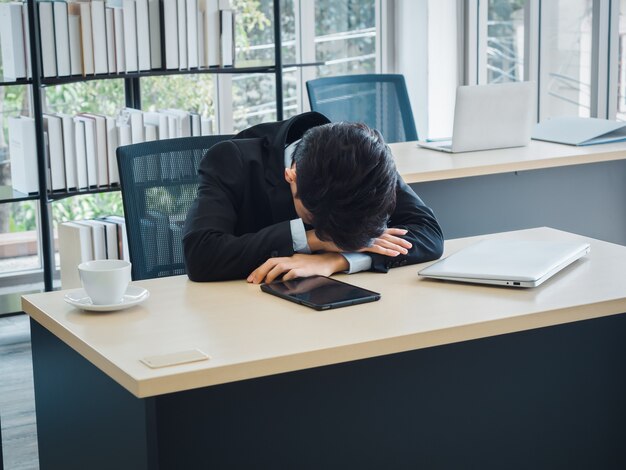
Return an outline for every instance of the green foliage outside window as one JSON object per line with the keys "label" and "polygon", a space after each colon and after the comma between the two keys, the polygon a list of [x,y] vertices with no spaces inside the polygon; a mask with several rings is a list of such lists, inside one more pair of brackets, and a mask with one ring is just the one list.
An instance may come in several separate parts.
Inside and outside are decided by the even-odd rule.
{"label": "green foliage outside window", "polygon": [[[71,197],[52,203],[52,212],[53,224],[56,228],[59,223],[67,221],[89,219],[110,215],[123,215],[123,208],[120,192],[110,192],[97,194]],[[10,207],[7,232],[17,232],[37,230],[37,201],[26,201],[19,203],[4,205]]]}
{"label": "green foliage outside window", "polygon": [[53,222],[55,226],[62,222],[76,220],[91,219],[104,216],[113,215],[119,215],[123,216],[123,209],[121,193],[117,191],[111,192],[65,198],[55,202],[52,205]]}
{"label": "green foliage outside window", "polygon": [[98,80],[72,83],[70,84],[46,87],[45,90],[45,98],[48,112],[58,112],[72,115],[80,113],[94,113],[106,115],[114,115],[125,105],[124,88],[124,82],[121,80]]}

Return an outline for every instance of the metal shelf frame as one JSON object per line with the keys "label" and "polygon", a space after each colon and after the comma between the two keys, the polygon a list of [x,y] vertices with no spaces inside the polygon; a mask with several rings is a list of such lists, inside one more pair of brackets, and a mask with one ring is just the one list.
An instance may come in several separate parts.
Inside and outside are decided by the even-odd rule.
{"label": "metal shelf frame", "polygon": [[280,18],[280,0],[273,1],[274,41],[275,64],[251,63],[244,63],[238,67],[222,67],[182,70],[152,70],[143,72],[86,76],[53,77],[42,77],[39,17],[35,0],[28,0],[30,53],[33,78],[7,82],[0,82],[0,86],[32,85],[33,113],[35,124],[39,192],[35,195],[25,195],[6,187],[6,195],[0,190],[0,203],[18,202],[28,200],[38,200],[40,210],[39,229],[41,240],[41,254],[45,292],[53,290],[53,280],[55,269],[51,205],[53,201],[84,194],[94,194],[119,190],[118,186],[59,192],[50,191],[46,178],[45,143],[44,139],[42,89],[47,86],[60,85],[93,80],[124,79],[126,106],[141,109],[141,91],[140,82],[141,78],[157,76],[188,74],[237,74],[270,73],[275,74],[276,100],[276,112],[278,121],[283,119],[283,93]]}

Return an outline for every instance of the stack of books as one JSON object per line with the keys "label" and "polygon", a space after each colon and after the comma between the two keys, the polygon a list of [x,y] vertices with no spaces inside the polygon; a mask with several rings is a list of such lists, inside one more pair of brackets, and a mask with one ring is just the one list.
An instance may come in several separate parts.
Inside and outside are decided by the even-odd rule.
{"label": "stack of books", "polygon": [[[88,113],[84,113],[73,116],[60,113],[44,113],[44,136],[46,153],[48,189],[61,192],[113,186],[120,184],[116,157],[116,147],[155,140],[206,135],[212,134],[212,121],[196,113],[173,109],[166,109],[155,112],[145,112],[130,108],[124,108],[114,117]],[[12,185],[15,190],[27,194],[37,193],[38,185],[34,119],[24,116],[8,118]]]}
{"label": "stack of books", "polygon": [[91,220],[85,220],[60,223],[58,230],[61,281],[63,289],[76,288],[81,286],[78,270],[78,265],[87,261],[105,259],[120,259],[130,261],[127,238],[125,219],[120,216],[107,216]]}
{"label": "stack of books", "polygon": [[[227,67],[234,65],[234,16],[229,0],[40,0],[36,2],[39,14],[42,77],[130,73],[155,69],[173,69],[182,70],[220,66]],[[26,2],[0,3],[0,39],[5,81],[30,77],[28,19]]]}

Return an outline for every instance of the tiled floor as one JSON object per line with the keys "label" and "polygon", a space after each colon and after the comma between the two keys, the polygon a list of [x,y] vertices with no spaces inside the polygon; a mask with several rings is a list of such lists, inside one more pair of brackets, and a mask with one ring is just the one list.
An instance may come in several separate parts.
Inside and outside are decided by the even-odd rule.
{"label": "tiled floor", "polygon": [[0,318],[0,412],[2,427],[2,439],[4,463],[4,470],[33,470],[39,468],[38,461],[35,413],[29,321],[27,315],[20,315]]}

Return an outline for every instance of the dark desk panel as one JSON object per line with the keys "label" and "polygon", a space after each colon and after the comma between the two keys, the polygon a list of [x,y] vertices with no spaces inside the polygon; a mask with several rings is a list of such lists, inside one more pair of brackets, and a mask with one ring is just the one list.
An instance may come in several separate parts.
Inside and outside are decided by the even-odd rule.
{"label": "dark desk panel", "polygon": [[410,468],[551,469],[626,468],[626,375],[623,368],[626,355],[626,314],[585,321],[284,374],[160,396],[142,400],[131,395],[38,324],[31,321],[41,463],[41,469],[140,469],[251,468],[350,469]]}

